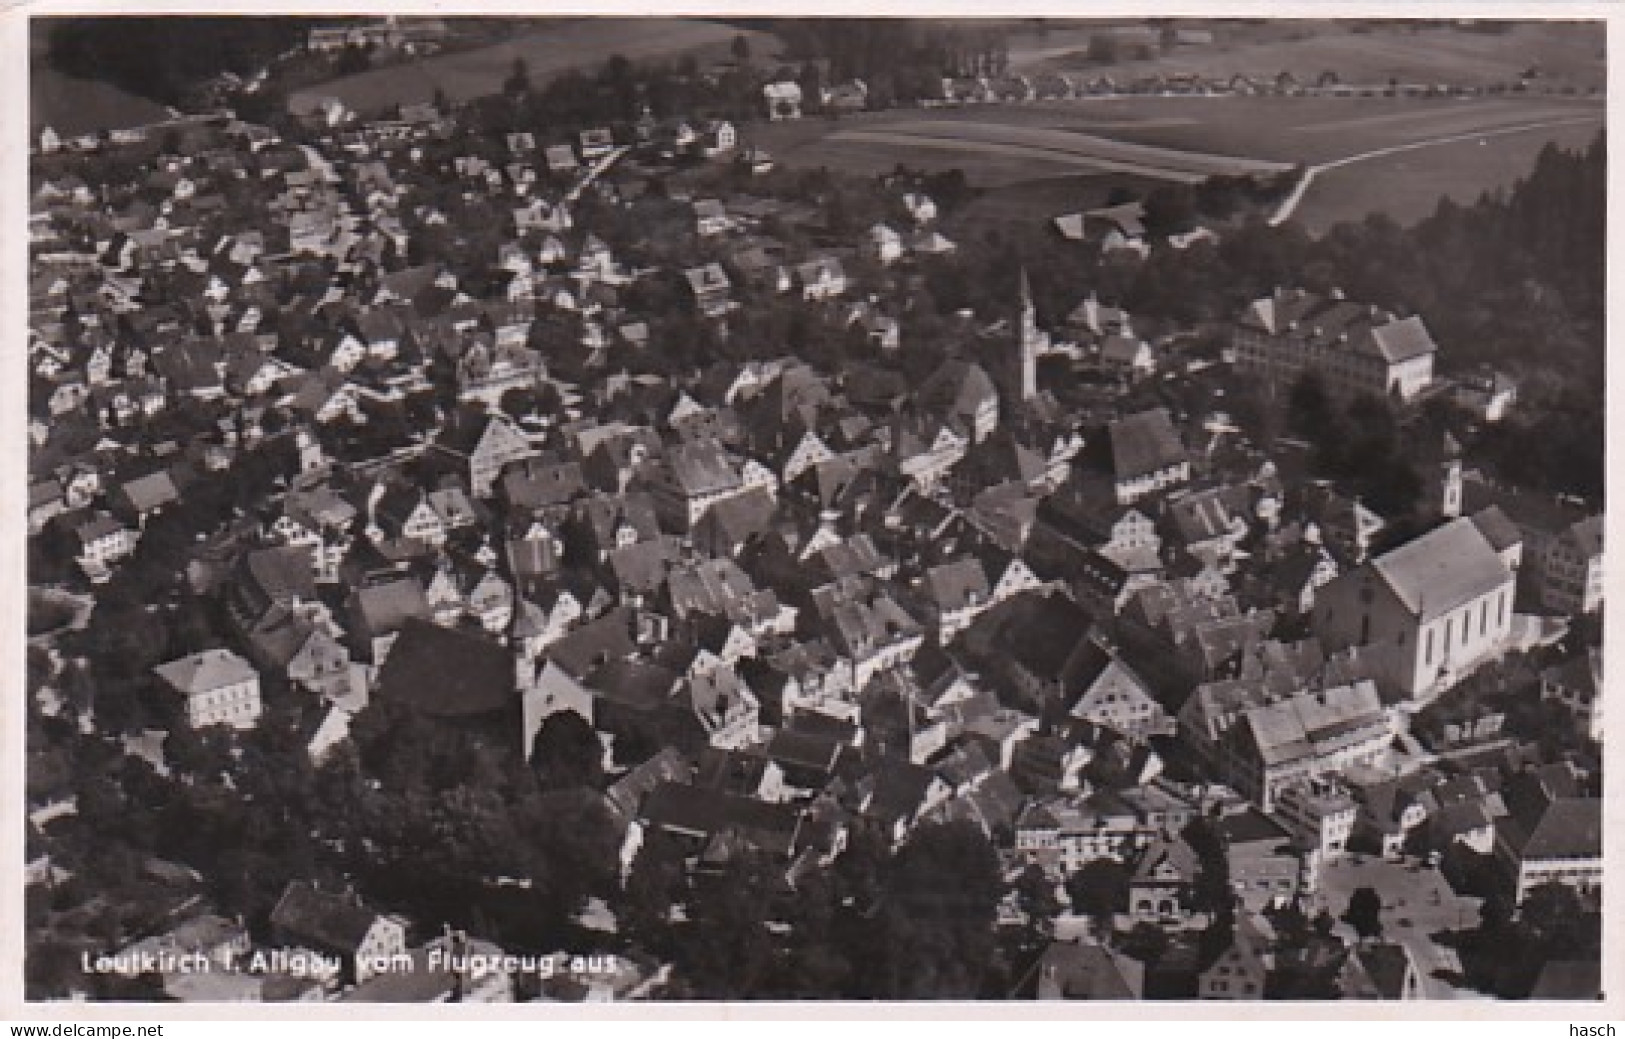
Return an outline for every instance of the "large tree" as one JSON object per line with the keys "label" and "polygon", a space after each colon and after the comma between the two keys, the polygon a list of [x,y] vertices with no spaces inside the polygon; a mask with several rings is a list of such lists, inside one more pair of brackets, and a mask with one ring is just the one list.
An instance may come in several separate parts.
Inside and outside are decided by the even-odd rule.
{"label": "large tree", "polygon": [[967,822],[929,823],[916,829],[895,857],[888,872],[878,925],[876,974],[867,980],[882,998],[976,998],[988,986],[995,959],[994,924],[997,905],[1003,891],[996,855],[979,828]]}
{"label": "large tree", "polygon": [[1130,872],[1124,864],[1114,859],[1100,858],[1088,861],[1067,879],[1066,888],[1074,912],[1090,916],[1101,926],[1110,927],[1114,915],[1128,911]]}
{"label": "large tree", "polygon": [[548,716],[538,731],[532,748],[531,765],[541,788],[551,790],[583,787],[601,789],[604,782],[603,767],[604,748],[594,728],[573,710],[563,710]]}
{"label": "large tree", "polygon": [[1381,918],[1382,902],[1380,894],[1373,888],[1363,885],[1352,892],[1344,918],[1362,939],[1379,937],[1382,933],[1383,927]]}

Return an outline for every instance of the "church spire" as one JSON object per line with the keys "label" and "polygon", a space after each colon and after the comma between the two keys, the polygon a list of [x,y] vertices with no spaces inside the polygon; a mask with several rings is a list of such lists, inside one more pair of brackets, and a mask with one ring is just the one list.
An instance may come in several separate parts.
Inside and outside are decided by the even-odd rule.
{"label": "church spire", "polygon": [[1037,398],[1037,359],[1044,345],[1036,320],[1036,312],[1033,302],[1028,274],[1024,264],[1020,272],[1019,291],[1020,295],[1019,336],[1019,375],[1020,399],[1024,402],[1030,402]]}

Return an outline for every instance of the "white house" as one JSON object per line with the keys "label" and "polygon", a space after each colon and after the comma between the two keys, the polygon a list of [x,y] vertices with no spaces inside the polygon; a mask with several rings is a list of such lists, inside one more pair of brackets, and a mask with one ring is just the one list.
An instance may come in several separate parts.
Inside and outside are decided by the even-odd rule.
{"label": "white house", "polygon": [[259,676],[248,661],[228,649],[211,649],[160,665],[154,669],[156,674],[185,699],[185,713],[188,722],[194,729],[222,723],[240,729],[252,727],[258,721],[261,711]]}

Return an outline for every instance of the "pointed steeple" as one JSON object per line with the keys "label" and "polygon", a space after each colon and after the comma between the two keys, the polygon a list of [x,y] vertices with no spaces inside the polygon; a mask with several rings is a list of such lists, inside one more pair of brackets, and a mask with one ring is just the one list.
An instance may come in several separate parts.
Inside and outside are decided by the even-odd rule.
{"label": "pointed steeple", "polygon": [[1024,265],[1020,272],[1019,288],[1020,298],[1019,333],[1019,386],[1020,400],[1028,403],[1037,397],[1037,380],[1036,371],[1037,359],[1042,347],[1041,336],[1036,324],[1036,313],[1032,298],[1029,277]]}

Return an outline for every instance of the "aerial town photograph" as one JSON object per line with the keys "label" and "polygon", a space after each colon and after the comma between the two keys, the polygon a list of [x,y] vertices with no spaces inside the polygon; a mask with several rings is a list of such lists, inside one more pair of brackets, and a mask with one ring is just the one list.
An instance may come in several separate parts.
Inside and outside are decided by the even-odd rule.
{"label": "aerial town photograph", "polygon": [[23,761],[21,991],[26,1003],[375,1004],[726,1001],[1593,1001],[1603,998],[1603,504],[1605,453],[1606,22],[1442,19],[78,15],[28,19],[26,331],[14,325],[7,363],[26,368],[26,670],[13,710]]}

